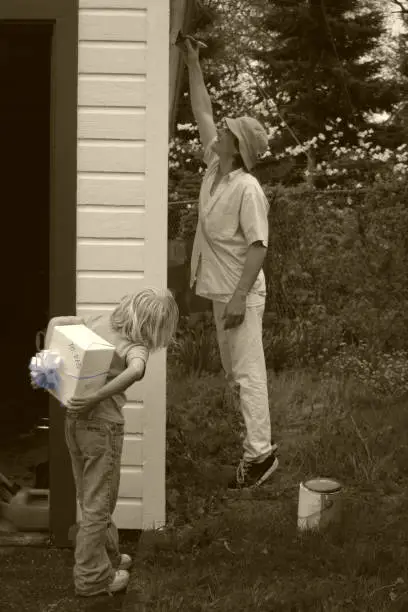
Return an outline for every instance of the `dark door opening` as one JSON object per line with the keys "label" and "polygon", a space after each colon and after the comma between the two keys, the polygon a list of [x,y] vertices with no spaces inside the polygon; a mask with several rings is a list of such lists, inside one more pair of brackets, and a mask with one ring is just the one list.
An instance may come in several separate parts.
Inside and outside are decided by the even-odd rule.
{"label": "dark door opening", "polygon": [[[50,294],[50,247],[49,243],[50,229],[51,60],[53,24],[39,21],[0,21],[0,71],[2,83],[0,101],[1,146],[2,152],[1,174],[2,230],[1,250],[2,258],[2,298],[0,304],[3,327],[3,384],[0,408],[0,445],[21,444],[22,435],[31,432],[48,417],[49,398],[46,392],[33,390],[30,385],[28,363],[36,351],[35,342],[36,333],[48,325]],[[35,434],[26,438],[25,446],[31,448]],[[48,446],[48,439],[42,433],[42,446]],[[36,463],[35,453],[31,452],[31,462]],[[0,472],[8,468],[0,461]]]}

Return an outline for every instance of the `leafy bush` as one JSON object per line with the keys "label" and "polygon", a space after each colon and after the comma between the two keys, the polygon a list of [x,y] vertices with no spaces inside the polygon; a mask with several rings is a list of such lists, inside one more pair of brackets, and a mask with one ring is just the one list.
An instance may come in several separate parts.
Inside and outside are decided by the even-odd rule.
{"label": "leafy bush", "polygon": [[[408,178],[393,178],[379,177],[363,190],[359,189],[335,192],[310,190],[305,187],[285,188],[267,185],[265,189],[271,205],[269,220],[270,241],[264,268],[267,284],[267,311],[275,322],[264,330],[264,342],[267,365],[277,371],[294,367],[323,367],[327,362],[340,367],[347,345],[352,351],[361,344],[361,351],[371,351],[369,362],[377,373],[376,359],[384,353],[384,361],[391,359],[387,377],[375,374],[375,381],[367,375],[374,385],[400,394],[405,384],[398,373],[402,368],[404,351],[408,350],[408,194]],[[216,371],[220,366],[211,313],[207,313],[196,329],[181,326],[176,350],[179,361],[188,372]],[[190,204],[180,210],[180,225],[179,236],[191,244],[197,221],[197,205]],[[395,377],[402,382],[389,382],[390,372],[395,365]]]}
{"label": "leafy bush", "polygon": [[204,372],[218,372],[221,366],[215,326],[211,312],[204,312],[192,315],[181,317],[175,340],[169,348],[169,354],[175,364],[186,374],[200,374]]}
{"label": "leafy bush", "polygon": [[265,329],[263,341],[264,345],[266,364],[276,372],[296,367],[319,367],[323,360],[327,360],[333,355],[344,340],[343,322],[335,316],[329,316],[322,310],[312,307],[308,314],[310,318],[304,319],[298,317],[292,320],[287,318],[280,320],[272,329]]}
{"label": "leafy bush", "polygon": [[[169,177],[168,194],[169,205],[168,224],[168,239],[185,238],[185,222],[181,220],[183,215],[192,208],[191,201],[198,199],[200,189],[201,179],[200,175],[195,172],[185,170],[181,171],[172,171]],[[194,235],[195,226],[191,228],[191,234],[187,237],[192,239]]]}
{"label": "leafy bush", "polygon": [[408,303],[408,210],[406,204],[408,193],[408,180],[388,182],[378,182],[364,192],[342,192],[335,194],[307,190],[303,188],[279,190],[270,213],[270,241],[265,268],[268,287],[267,310],[273,311],[278,319],[313,321],[312,312],[321,311],[320,326],[328,326],[333,317],[339,322],[345,336],[359,341],[377,341],[378,350],[408,347],[407,307]]}

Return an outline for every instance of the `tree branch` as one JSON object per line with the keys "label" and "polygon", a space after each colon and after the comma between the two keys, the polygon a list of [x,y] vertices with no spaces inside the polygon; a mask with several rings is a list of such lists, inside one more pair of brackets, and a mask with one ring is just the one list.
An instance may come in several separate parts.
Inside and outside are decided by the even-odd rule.
{"label": "tree branch", "polygon": [[391,2],[395,5],[396,5],[401,9],[401,13],[404,14],[408,14],[408,6],[405,6],[402,1],[403,0],[391,0]]}

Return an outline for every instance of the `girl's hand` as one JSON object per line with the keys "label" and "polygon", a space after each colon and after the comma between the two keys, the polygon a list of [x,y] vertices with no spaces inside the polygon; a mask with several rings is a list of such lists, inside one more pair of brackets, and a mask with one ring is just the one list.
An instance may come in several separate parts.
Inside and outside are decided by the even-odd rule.
{"label": "girl's hand", "polygon": [[88,396],[79,398],[74,397],[69,400],[67,404],[67,408],[71,410],[75,410],[77,412],[85,413],[94,408],[99,402],[99,396],[95,393]]}

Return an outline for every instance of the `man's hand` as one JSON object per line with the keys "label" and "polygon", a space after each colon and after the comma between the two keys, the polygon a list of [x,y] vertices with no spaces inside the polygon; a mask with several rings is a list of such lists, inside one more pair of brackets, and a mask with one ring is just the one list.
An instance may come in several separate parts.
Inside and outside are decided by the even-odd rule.
{"label": "man's hand", "polygon": [[246,298],[245,294],[234,294],[225,309],[223,317],[225,321],[224,325],[224,329],[232,329],[238,327],[244,321],[246,308]]}
{"label": "man's hand", "polygon": [[82,414],[86,414],[91,410],[98,404],[100,400],[98,394],[94,393],[88,396],[79,398],[74,397],[69,400],[66,407],[70,410],[75,410],[75,412],[79,412]]}
{"label": "man's hand", "polygon": [[193,40],[193,43],[187,35],[183,41],[181,48],[183,52],[183,56],[185,61],[187,65],[192,64],[199,62],[199,50],[200,46]]}

